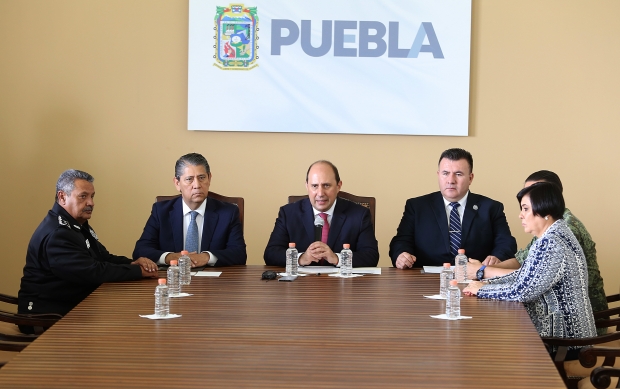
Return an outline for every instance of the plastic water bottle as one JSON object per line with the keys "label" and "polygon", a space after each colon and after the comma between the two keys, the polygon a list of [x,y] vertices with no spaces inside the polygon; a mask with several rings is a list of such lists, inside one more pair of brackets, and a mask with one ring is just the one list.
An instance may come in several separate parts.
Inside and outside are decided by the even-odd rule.
{"label": "plastic water bottle", "polygon": [[448,289],[448,293],[446,301],[446,314],[449,318],[454,319],[458,318],[460,315],[460,306],[461,292],[457,285],[457,280],[452,280]]}
{"label": "plastic water bottle", "polygon": [[181,255],[178,260],[178,265],[181,271],[181,282],[180,280],[181,285],[190,285],[191,281],[191,260],[189,256],[188,257],[189,252],[185,250],[181,251]]}
{"label": "plastic water bottle", "polygon": [[180,269],[178,266],[178,260],[171,260],[170,265],[167,271],[167,283],[169,291],[169,296],[173,297],[177,297],[181,293],[180,274]]}
{"label": "plastic water bottle", "polygon": [[155,291],[155,315],[162,317],[169,316],[169,292],[168,288],[166,284],[167,280],[164,278],[160,278],[158,281],[158,285]]}
{"label": "plastic water bottle", "polygon": [[458,283],[465,283],[467,280],[467,267],[468,259],[465,253],[465,249],[459,249],[458,254],[455,258],[455,278]]}
{"label": "plastic water bottle", "polygon": [[440,274],[440,295],[443,297],[447,297],[447,292],[449,285],[450,281],[454,279],[454,274],[451,268],[450,263],[444,263],[443,265],[443,269]]}
{"label": "plastic water bottle", "polygon": [[296,244],[294,243],[289,243],[289,247],[286,252],[286,274],[290,276],[298,276],[298,250],[295,248]]}
{"label": "plastic water bottle", "polygon": [[340,253],[340,261],[341,259],[340,268],[340,275],[346,277],[350,277],[352,274],[352,252],[350,249],[350,244],[343,244],[343,249]]}

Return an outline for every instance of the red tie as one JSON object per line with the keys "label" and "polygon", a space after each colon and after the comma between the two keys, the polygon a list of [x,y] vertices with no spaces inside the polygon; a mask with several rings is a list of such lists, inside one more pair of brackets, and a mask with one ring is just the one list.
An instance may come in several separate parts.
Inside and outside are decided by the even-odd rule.
{"label": "red tie", "polygon": [[[329,230],[328,215],[325,213],[319,213],[319,216],[323,219],[324,223],[323,222],[321,241],[327,245]],[[324,259],[319,260],[319,265],[323,266],[328,264],[326,260]]]}
{"label": "red tie", "polygon": [[328,215],[325,213],[319,213],[319,216],[323,219],[324,223],[322,229],[322,233],[321,240],[322,242],[327,244],[328,239],[329,229]]}

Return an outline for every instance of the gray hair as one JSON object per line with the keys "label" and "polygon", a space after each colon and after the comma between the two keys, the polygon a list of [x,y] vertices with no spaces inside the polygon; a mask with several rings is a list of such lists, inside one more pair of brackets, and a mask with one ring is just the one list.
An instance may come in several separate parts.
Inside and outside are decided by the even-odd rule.
{"label": "gray hair", "polygon": [[78,179],[86,180],[91,183],[95,182],[94,181],[94,177],[91,175],[83,171],[72,169],[70,169],[63,172],[58,179],[56,186],[56,194],[55,201],[58,201],[58,192],[61,191],[68,195],[70,195],[73,190],[75,186],[74,182]]}
{"label": "gray hair", "polygon": [[191,153],[184,155],[177,160],[175,166],[175,177],[179,180],[184,172],[185,168],[189,165],[198,166],[203,166],[207,174],[210,175],[210,169],[209,165],[207,161],[201,154],[195,153]]}

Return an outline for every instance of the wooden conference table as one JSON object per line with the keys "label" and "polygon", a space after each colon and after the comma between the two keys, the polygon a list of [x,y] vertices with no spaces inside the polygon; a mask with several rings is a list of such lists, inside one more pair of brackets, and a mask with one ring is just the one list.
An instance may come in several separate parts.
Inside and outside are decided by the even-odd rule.
{"label": "wooden conference table", "polygon": [[443,313],[444,301],[423,298],[438,291],[438,274],[422,275],[418,269],[404,271],[382,267],[382,274],[343,279],[323,275],[300,277],[294,282],[261,281],[261,272],[270,268],[263,266],[221,268],[221,277],[193,277],[192,284],[184,290],[194,296],[171,300],[171,313],[183,314],[181,318],[166,320],[148,320],[137,315],[153,313],[155,280],[104,284],[55,325],[0,370],[0,388],[201,388],[205,387],[302,388],[348,387],[353,388],[443,388],[456,387],[479,388],[564,388],[563,383],[522,305],[518,303],[489,301],[468,297],[462,300],[462,314],[474,317],[469,320],[450,321],[434,319],[428,316]]}

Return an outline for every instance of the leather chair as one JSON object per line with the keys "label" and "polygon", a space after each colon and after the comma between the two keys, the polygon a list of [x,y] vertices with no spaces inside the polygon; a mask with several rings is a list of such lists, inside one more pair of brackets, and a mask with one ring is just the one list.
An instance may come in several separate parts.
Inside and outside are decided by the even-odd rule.
{"label": "leather chair", "polygon": [[[22,350],[48,328],[58,321],[62,316],[58,314],[21,314],[0,310],[0,351],[17,352]],[[5,303],[17,305],[18,301],[17,297],[12,296],[0,293],[0,301]],[[35,334],[31,335],[24,334],[19,331],[18,325],[30,326],[34,328]],[[0,367],[7,363],[5,361],[0,361]]]}
{"label": "leather chair", "polygon": [[[357,196],[343,191],[338,192],[338,197],[345,200],[354,202],[367,208],[370,210],[371,220],[374,231],[375,228],[375,220],[376,198],[372,197]],[[307,198],[308,198],[308,195],[294,195],[288,197],[288,202],[291,203]]]}
{"label": "leather chair", "polygon": [[[615,357],[620,357],[620,307],[616,307],[594,313],[596,328],[608,328],[608,334],[597,336],[592,338],[574,339],[543,337],[542,341],[549,348],[554,346],[558,349],[554,362],[568,389],[569,388],[592,388],[589,382],[603,384],[608,377],[617,377],[611,368],[620,368],[620,358],[617,362]],[[579,354],[579,359],[572,361],[564,361],[568,346],[576,346],[583,347]],[[608,303],[620,301],[620,294],[607,296]],[[594,368],[601,365],[602,369]]]}
{"label": "leather chair", "polygon": [[[239,218],[241,226],[243,232],[244,222],[244,199],[241,197],[229,197],[218,194],[214,192],[209,191],[208,198],[212,198],[216,200],[236,205],[239,210]],[[157,202],[175,199],[181,196],[180,194],[176,195],[158,196],[155,198]]]}

